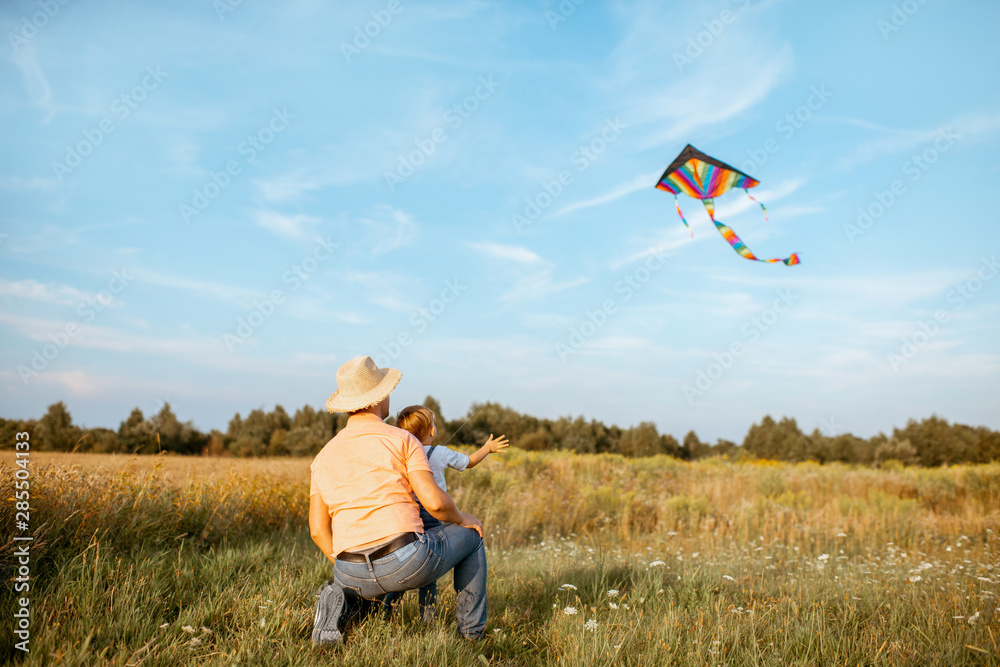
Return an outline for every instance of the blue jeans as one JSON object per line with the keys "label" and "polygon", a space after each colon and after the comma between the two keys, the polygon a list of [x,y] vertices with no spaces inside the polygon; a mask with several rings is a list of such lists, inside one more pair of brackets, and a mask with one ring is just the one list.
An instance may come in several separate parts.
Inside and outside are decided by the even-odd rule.
{"label": "blue jeans", "polygon": [[484,543],[476,531],[453,524],[443,524],[419,535],[417,540],[380,559],[361,563],[336,561],[334,581],[343,589],[348,613],[364,605],[362,600],[373,600],[390,593],[419,588],[435,581],[453,568],[458,631],[462,636],[472,639],[480,638],[486,626],[486,607],[487,564]]}
{"label": "blue jeans", "polygon": [[[435,581],[420,587],[418,597],[422,617],[425,622],[432,622],[435,617],[437,593],[437,582]],[[417,499],[421,518],[425,532],[442,524],[434,517],[423,507]],[[383,600],[384,610],[387,617],[391,616],[393,605],[402,598],[405,592],[394,592],[386,595]]]}

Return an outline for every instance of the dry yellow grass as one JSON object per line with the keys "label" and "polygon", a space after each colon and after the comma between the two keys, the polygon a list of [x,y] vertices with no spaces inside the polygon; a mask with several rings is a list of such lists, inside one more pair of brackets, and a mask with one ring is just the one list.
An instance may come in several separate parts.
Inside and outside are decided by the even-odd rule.
{"label": "dry yellow grass", "polygon": [[[308,645],[314,592],[331,570],[307,537],[309,460],[148,457],[32,452],[33,602],[38,630],[27,664],[313,664],[404,665],[418,664],[589,665],[802,665],[825,664],[908,665],[1000,665],[1000,464],[930,469],[897,467],[880,470],[847,466],[713,460],[688,463],[661,456],[644,459],[514,450],[463,473],[449,471],[449,488],[460,507],[484,519],[490,553],[491,641],[483,648],[449,642],[453,626],[367,622],[337,655]],[[13,455],[0,454],[4,496],[13,497]],[[456,601],[445,586],[440,600],[449,617]],[[11,568],[10,542],[0,554],[0,565]],[[13,523],[13,503],[0,508],[0,517]],[[0,606],[12,604],[9,589],[0,592]],[[195,637],[183,627],[211,629]]]}
{"label": "dry yellow grass", "polygon": [[[310,459],[289,458],[239,459],[227,457],[195,457],[170,455],[146,456],[122,454],[73,453],[32,451],[30,455],[31,466],[36,470],[50,466],[90,473],[116,473],[127,470],[140,475],[154,473],[159,481],[178,484],[194,481],[218,481],[232,474],[252,476],[263,475],[276,479],[291,481],[308,480]],[[13,467],[16,454],[11,450],[2,450],[0,454],[0,463]]]}

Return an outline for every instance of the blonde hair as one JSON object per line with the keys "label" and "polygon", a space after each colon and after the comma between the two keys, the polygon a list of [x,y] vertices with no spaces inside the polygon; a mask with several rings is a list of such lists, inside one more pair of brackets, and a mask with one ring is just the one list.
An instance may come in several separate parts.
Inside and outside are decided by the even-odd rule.
{"label": "blonde hair", "polygon": [[414,405],[405,408],[397,414],[397,426],[409,432],[422,442],[430,433],[434,423],[435,415],[431,410],[423,406],[418,405]]}

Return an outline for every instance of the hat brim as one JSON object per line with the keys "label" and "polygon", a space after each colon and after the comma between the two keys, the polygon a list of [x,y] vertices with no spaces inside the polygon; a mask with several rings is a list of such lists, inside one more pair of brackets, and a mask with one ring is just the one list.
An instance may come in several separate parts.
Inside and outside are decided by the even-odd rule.
{"label": "hat brim", "polygon": [[354,396],[342,396],[339,389],[332,394],[325,404],[326,411],[333,413],[350,413],[370,407],[379,403],[387,397],[395,388],[401,379],[401,372],[395,369],[384,368],[382,380],[374,388],[363,394]]}

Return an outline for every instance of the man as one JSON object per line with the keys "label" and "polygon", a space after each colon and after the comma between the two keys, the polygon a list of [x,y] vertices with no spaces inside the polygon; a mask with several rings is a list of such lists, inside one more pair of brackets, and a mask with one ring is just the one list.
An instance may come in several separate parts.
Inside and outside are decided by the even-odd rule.
{"label": "man", "polygon": [[[326,403],[327,411],[349,413],[348,424],[327,443],[311,464],[309,525],[312,539],[334,566],[334,578],[321,588],[314,621],[313,642],[322,644],[342,642],[340,622],[345,612],[385,594],[418,588],[441,577],[446,571],[454,569],[458,629],[463,638],[480,639],[486,624],[486,563],[482,524],[476,517],[458,510],[450,496],[436,485],[420,442],[408,432],[383,423],[389,412],[389,395],[402,377],[396,369],[379,369],[368,356],[348,360],[337,372],[337,389]],[[424,532],[415,495],[431,515],[446,523]]]}

